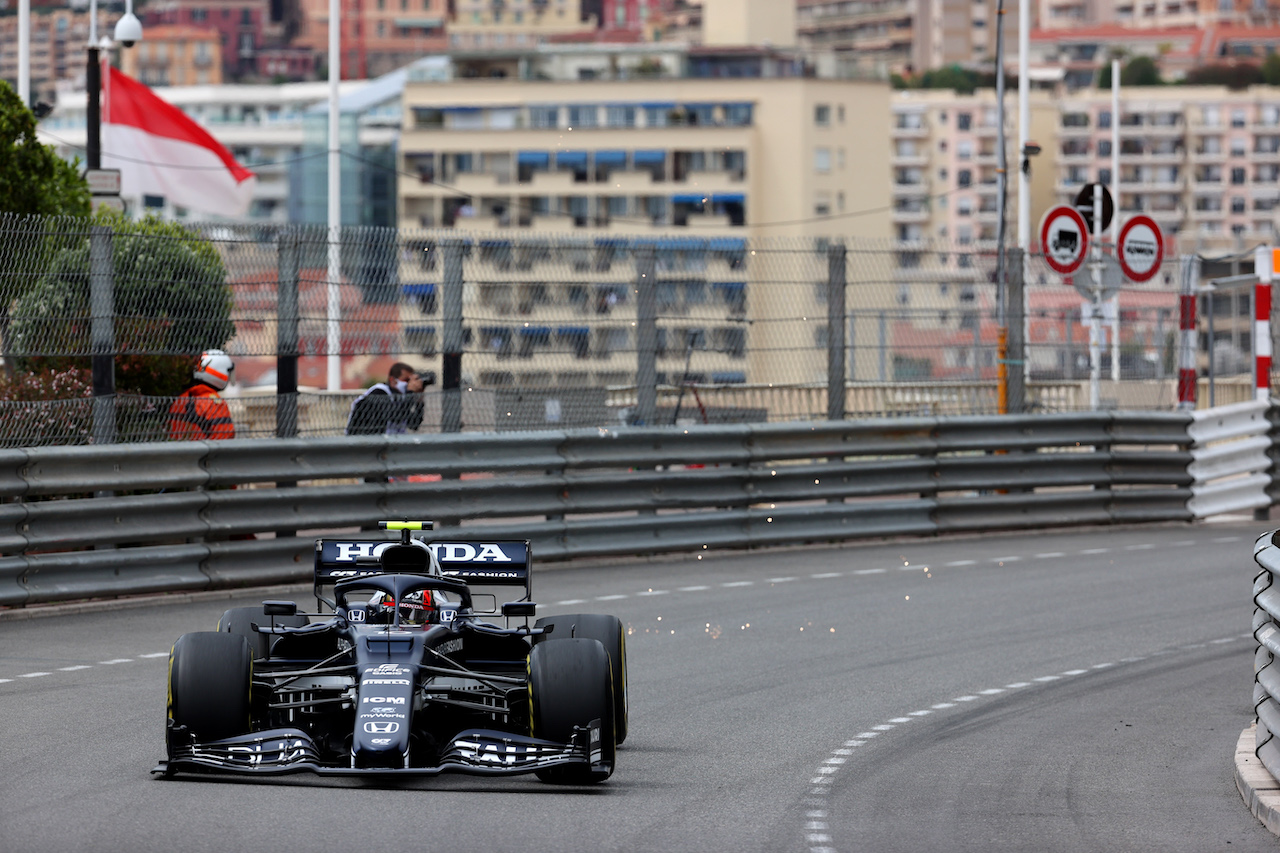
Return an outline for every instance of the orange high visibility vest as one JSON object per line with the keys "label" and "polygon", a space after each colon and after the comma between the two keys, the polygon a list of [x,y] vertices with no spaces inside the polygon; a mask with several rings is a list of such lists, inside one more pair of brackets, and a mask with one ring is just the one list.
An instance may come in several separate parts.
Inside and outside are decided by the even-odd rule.
{"label": "orange high visibility vest", "polygon": [[231,439],[235,437],[235,430],[228,407],[213,388],[203,384],[196,384],[179,396],[172,404],[169,411],[169,439],[178,441]]}

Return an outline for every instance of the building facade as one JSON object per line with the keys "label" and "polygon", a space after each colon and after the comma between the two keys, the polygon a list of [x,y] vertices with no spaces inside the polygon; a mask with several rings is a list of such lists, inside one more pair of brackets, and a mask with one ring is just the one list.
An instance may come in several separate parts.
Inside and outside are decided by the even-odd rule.
{"label": "building facade", "polygon": [[144,39],[131,48],[120,52],[120,68],[126,74],[150,86],[195,86],[218,85],[222,83],[221,41],[219,33],[215,29],[170,25],[162,25],[146,29]]}
{"label": "building facade", "polygon": [[[31,16],[30,57],[31,94],[34,99],[53,104],[57,101],[59,88],[84,88],[90,17],[88,11],[33,5]],[[18,19],[16,15],[0,15],[0,78],[9,82],[16,90],[18,82]],[[100,7],[97,22],[99,35],[110,34],[121,13]]]}

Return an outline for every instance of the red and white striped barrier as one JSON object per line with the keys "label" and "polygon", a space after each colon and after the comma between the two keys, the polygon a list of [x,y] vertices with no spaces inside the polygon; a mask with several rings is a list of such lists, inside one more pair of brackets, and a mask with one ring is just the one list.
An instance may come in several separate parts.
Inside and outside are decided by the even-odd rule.
{"label": "red and white striped barrier", "polygon": [[1270,380],[1272,356],[1271,325],[1272,281],[1276,261],[1280,259],[1280,251],[1261,246],[1255,253],[1255,271],[1258,282],[1255,286],[1255,312],[1253,336],[1255,363],[1255,400],[1268,400],[1270,396]]}
{"label": "red and white striped barrier", "polygon": [[1197,301],[1195,276],[1184,272],[1183,281],[1183,291],[1180,297],[1180,317],[1179,324],[1180,334],[1178,364],[1178,408],[1194,410],[1196,405],[1197,377],[1196,357],[1197,353],[1196,309]]}

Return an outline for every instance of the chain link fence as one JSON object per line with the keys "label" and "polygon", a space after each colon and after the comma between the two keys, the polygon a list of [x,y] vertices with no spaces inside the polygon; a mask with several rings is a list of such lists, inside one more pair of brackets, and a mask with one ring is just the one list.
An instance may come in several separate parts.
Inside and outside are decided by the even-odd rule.
{"label": "chain link fence", "polygon": [[[428,388],[422,432],[517,430],[634,424],[723,423],[919,414],[996,413],[1000,311],[995,252],[948,243],[637,235],[584,238],[568,235],[342,228],[337,283],[330,283],[328,229],[308,226],[179,225],[0,216],[0,346],[8,379],[0,398],[0,446],[95,441],[93,401],[83,383],[75,393],[20,393],[20,376],[41,370],[86,369],[93,354],[115,358],[115,440],[164,440],[173,390],[158,394],[159,376],[207,348],[224,347],[237,361],[237,383],[225,392],[240,437],[274,437],[284,421],[301,437],[342,434],[352,399],[398,360],[445,378],[450,354],[460,355],[459,389]],[[1103,283],[1117,298],[1100,305],[1112,338],[1098,352],[1101,406],[1163,410],[1175,408],[1180,267],[1172,258],[1149,283],[1123,286],[1113,270],[1103,269]],[[1024,325],[1026,410],[1053,413],[1090,407],[1089,304],[1072,283],[1034,255],[1025,266],[1025,314],[1012,307],[1007,323]],[[1213,330],[1202,307],[1201,363],[1217,367],[1217,403],[1250,398],[1251,315],[1235,296],[1216,311]],[[296,365],[297,391],[278,389],[281,365]],[[337,359],[343,390],[325,391],[331,354]],[[843,402],[829,393],[842,384]]]}

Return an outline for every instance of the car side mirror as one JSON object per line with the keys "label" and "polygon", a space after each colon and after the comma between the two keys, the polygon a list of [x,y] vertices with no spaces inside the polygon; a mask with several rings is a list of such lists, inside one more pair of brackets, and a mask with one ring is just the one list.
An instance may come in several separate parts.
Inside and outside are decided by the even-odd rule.
{"label": "car side mirror", "polygon": [[269,600],[263,602],[264,613],[268,616],[291,616],[297,614],[297,606],[295,602],[291,601]]}
{"label": "car side mirror", "polygon": [[535,615],[536,611],[536,603],[527,601],[520,601],[516,602],[507,602],[502,605],[502,614],[506,617],[530,617]]}

